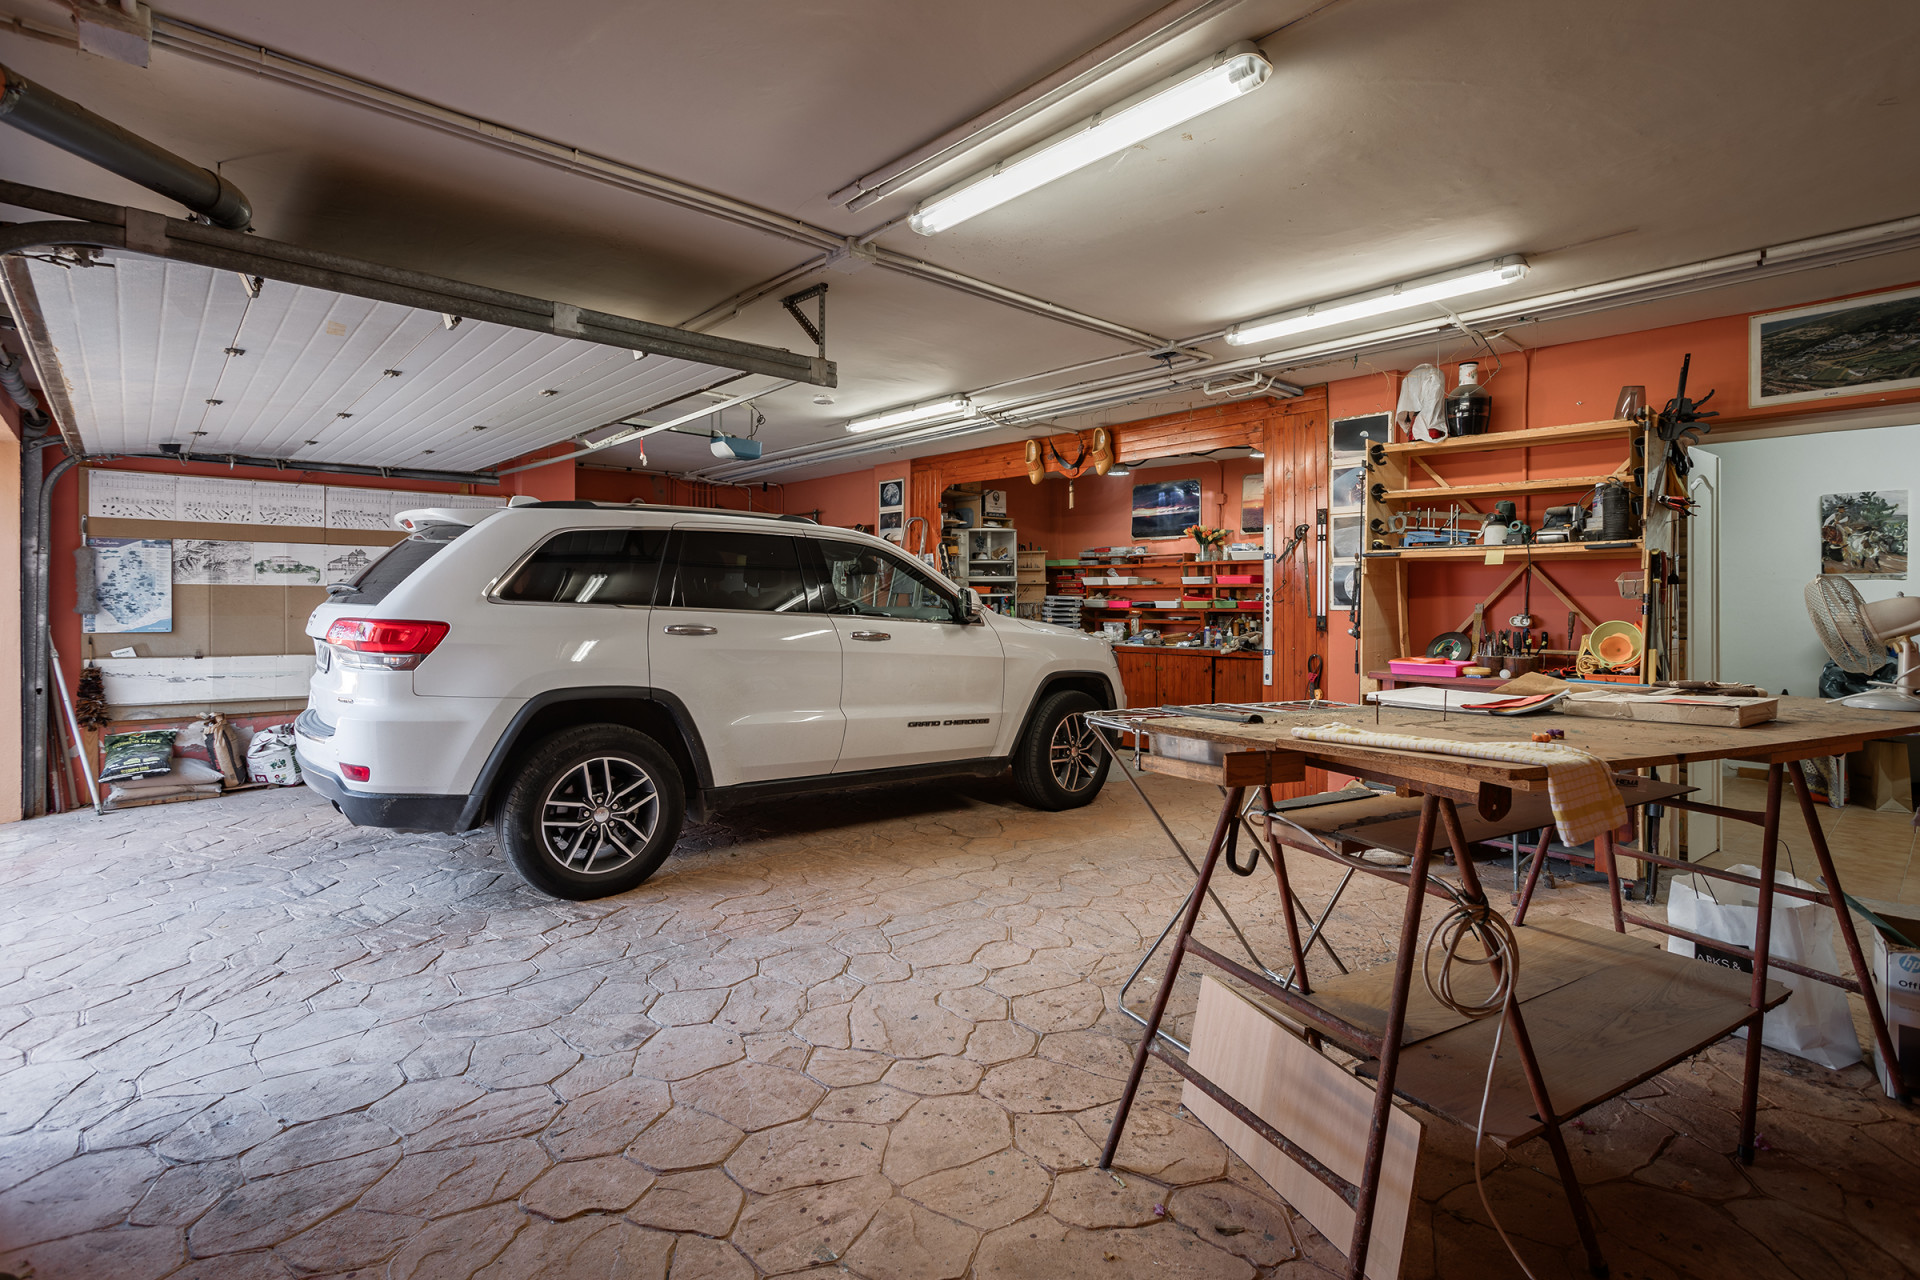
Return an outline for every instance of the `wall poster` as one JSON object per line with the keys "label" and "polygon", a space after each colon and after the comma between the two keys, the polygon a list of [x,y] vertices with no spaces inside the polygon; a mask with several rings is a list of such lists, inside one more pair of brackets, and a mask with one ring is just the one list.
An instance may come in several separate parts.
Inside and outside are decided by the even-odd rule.
{"label": "wall poster", "polygon": [[88,545],[93,551],[96,611],[83,615],[83,631],[98,634],[172,632],[172,541],[125,538],[89,538]]}
{"label": "wall poster", "polygon": [[1135,485],[1133,489],[1130,536],[1134,539],[1163,539],[1183,537],[1187,528],[1200,522],[1201,483],[1197,480],[1179,480]]}
{"label": "wall poster", "polygon": [[1242,486],[1240,531],[1244,533],[1263,533],[1265,528],[1264,476],[1259,471],[1243,476]]}
{"label": "wall poster", "polygon": [[1750,317],[1749,345],[1749,405],[1756,407],[1920,387],[1920,288],[1908,288]]}
{"label": "wall poster", "polygon": [[1853,578],[1905,580],[1907,576],[1909,514],[1907,489],[1821,495],[1819,502],[1820,573]]}
{"label": "wall poster", "polygon": [[904,508],[907,483],[903,477],[878,481],[878,515],[877,528],[881,536],[898,544],[904,541]]}

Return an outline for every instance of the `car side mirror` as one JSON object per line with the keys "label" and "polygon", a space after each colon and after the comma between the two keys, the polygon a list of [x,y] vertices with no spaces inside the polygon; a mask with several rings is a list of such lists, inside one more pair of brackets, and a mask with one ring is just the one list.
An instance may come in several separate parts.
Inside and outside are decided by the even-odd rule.
{"label": "car side mirror", "polygon": [[970,625],[983,624],[979,597],[973,588],[963,588],[955,603],[954,620],[957,625]]}

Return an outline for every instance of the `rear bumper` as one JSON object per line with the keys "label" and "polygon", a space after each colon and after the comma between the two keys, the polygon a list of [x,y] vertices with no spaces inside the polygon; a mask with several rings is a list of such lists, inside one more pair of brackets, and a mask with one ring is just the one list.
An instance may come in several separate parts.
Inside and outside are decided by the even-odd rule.
{"label": "rear bumper", "polygon": [[465,795],[428,795],[378,794],[351,790],[337,775],[315,765],[302,754],[300,761],[303,779],[308,787],[333,802],[353,825],[362,826],[455,833],[460,829],[460,818],[469,798]]}

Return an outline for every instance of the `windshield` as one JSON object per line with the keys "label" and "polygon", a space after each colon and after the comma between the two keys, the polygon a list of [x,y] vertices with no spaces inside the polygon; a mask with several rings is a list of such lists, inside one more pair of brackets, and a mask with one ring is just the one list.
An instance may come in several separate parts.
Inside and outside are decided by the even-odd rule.
{"label": "windshield", "polygon": [[345,585],[329,588],[329,598],[335,601],[349,600],[362,605],[380,602],[410,576],[468,529],[468,525],[449,522],[420,526],[412,535],[393,546]]}

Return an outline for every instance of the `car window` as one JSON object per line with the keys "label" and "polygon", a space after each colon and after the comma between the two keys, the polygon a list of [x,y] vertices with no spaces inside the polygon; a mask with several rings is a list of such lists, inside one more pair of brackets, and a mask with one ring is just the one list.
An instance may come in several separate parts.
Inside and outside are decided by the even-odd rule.
{"label": "car window", "polygon": [[332,600],[364,605],[378,603],[455,539],[466,532],[470,526],[453,523],[440,523],[421,526],[409,537],[391,547],[353,578],[345,588],[330,589],[329,595]]}
{"label": "car window", "polygon": [[668,535],[667,530],[591,529],[562,532],[548,539],[496,592],[497,599],[524,602],[644,606],[652,604]]}
{"label": "car window", "polygon": [[913,620],[952,622],[956,614],[954,596],[908,562],[878,549],[856,543],[822,539],[815,543],[824,560],[822,611]]}
{"label": "car window", "polygon": [[673,583],[669,602],[672,607],[779,612],[806,610],[808,592],[796,538],[780,535],[710,530],[681,530],[675,536]]}

